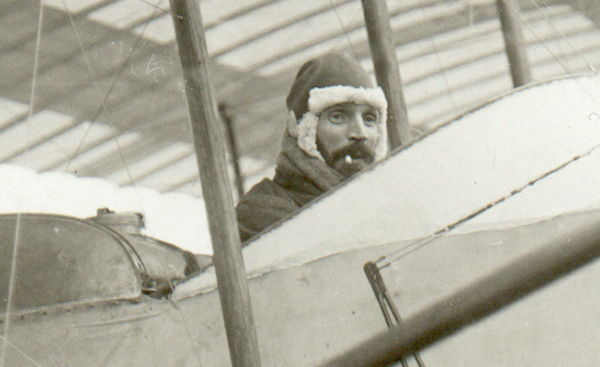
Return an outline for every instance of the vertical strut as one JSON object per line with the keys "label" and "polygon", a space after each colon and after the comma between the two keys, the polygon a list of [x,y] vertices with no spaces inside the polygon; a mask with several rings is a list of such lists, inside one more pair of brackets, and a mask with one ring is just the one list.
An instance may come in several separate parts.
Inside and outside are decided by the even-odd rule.
{"label": "vertical strut", "polygon": [[199,0],[171,0],[170,2],[185,84],[185,88],[205,203],[214,253],[213,258],[232,365],[236,367],[260,367],[260,360],[257,340],[237,223],[235,216],[230,180],[228,176],[225,154],[225,142],[223,128],[219,121],[209,69],[209,59],[201,17]]}
{"label": "vertical strut", "polygon": [[385,0],[362,0],[363,10],[374,67],[378,84],[383,88],[388,102],[388,122],[387,126],[390,145],[392,149],[410,142],[411,138],[410,128],[399,69],[388,11]]}
{"label": "vertical strut", "polygon": [[505,47],[509,62],[511,75],[514,88],[528,83],[531,79],[531,73],[525,48],[526,44],[523,34],[522,28],[519,22],[519,10],[517,2],[513,0],[496,0],[497,7],[501,23],[503,35],[505,43]]}

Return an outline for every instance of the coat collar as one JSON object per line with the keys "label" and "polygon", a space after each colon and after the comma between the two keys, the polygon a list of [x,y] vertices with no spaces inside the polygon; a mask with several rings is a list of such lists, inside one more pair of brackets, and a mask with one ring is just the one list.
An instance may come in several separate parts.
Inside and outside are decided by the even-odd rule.
{"label": "coat collar", "polygon": [[296,140],[287,133],[284,136],[282,150],[277,161],[276,173],[274,178],[274,182],[288,190],[293,196],[297,204],[301,206],[307,202],[338,185],[345,178],[320,159],[310,156],[300,149],[297,144]]}

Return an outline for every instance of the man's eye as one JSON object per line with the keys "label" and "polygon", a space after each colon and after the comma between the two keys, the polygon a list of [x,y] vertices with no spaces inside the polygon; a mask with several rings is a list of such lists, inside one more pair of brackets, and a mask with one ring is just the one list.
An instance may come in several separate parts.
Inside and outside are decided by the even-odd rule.
{"label": "man's eye", "polygon": [[346,116],[344,113],[340,112],[334,112],[336,111],[329,113],[329,120],[334,123],[344,123],[346,120]]}
{"label": "man's eye", "polygon": [[375,114],[370,113],[363,115],[363,120],[366,124],[371,125],[377,124],[379,119],[378,118]]}

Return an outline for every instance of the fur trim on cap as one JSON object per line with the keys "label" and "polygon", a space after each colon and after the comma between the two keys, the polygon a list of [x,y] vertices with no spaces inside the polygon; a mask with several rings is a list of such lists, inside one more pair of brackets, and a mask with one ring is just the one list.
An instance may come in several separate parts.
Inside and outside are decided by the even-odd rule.
{"label": "fur trim on cap", "polygon": [[309,110],[317,114],[327,108],[337,104],[346,103],[367,104],[379,109],[382,114],[382,121],[387,121],[387,101],[384,93],[380,87],[372,88],[357,87],[341,85],[321,88],[312,88],[309,93],[308,105]]}
{"label": "fur trim on cap", "polygon": [[297,135],[297,142],[299,147],[310,156],[317,158],[324,161],[324,159],[318,150],[316,142],[317,129],[318,121],[318,116],[314,113],[310,111],[306,111],[298,123],[296,131]]}
{"label": "fur trim on cap", "polygon": [[379,109],[381,114],[381,119],[383,123],[379,125],[379,132],[380,140],[376,149],[376,155],[375,160],[378,161],[382,159],[386,156],[388,148],[387,143],[387,130],[386,126],[387,118],[387,101],[381,88],[369,88],[345,86],[333,86],[322,88],[314,88],[310,90],[310,96],[308,101],[309,111],[305,112],[297,125],[293,135],[297,138],[298,146],[309,155],[318,159],[324,160],[317,148],[316,140],[318,120],[318,114],[327,108],[339,104],[346,103],[367,104]]}

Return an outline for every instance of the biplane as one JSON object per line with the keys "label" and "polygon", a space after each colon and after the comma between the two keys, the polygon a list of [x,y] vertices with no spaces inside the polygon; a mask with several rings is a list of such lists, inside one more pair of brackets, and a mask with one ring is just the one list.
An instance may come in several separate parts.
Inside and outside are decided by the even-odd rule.
{"label": "biplane", "polygon": [[[496,1],[386,1],[403,78],[411,139],[398,145],[388,157],[272,227],[237,250],[243,258],[242,278],[251,300],[251,310],[237,303],[223,308],[222,264],[217,246],[227,246],[212,232],[214,256],[210,256],[208,221],[221,216],[200,192],[198,178],[185,170],[195,158],[189,130],[185,102],[166,108],[173,100],[184,99],[184,88],[199,81],[186,68],[181,31],[191,31],[181,4],[197,4],[207,15],[204,22],[213,72],[200,78],[209,96],[213,77],[217,92],[213,106],[201,105],[199,110],[222,113],[211,122],[227,122],[232,107],[244,112],[237,124],[230,121],[230,144],[222,149],[221,170],[238,179],[216,194],[238,195],[261,173],[272,169],[277,117],[285,113],[273,101],[293,75],[290,68],[310,55],[338,48],[368,60],[370,40],[359,1],[292,1],[174,2],[118,1],[9,1],[2,5],[1,27],[16,27],[22,17],[40,21],[6,38],[2,77],[7,80],[2,102],[2,213],[0,219],[0,366],[375,366],[395,364],[405,366],[600,366],[600,296],[598,292],[600,239],[600,79],[595,72],[598,6],[587,1],[509,1],[526,37],[511,46],[528,50],[526,60],[506,59],[503,43],[511,43],[497,18]],[[249,326],[257,351],[231,336],[231,309],[253,319]],[[290,43],[289,36],[330,16],[339,30],[305,35],[306,40]],[[29,93],[24,93],[22,66],[8,62],[32,53]],[[185,82],[181,82],[176,54],[165,64],[167,50],[176,50],[176,32]],[[111,51],[122,57],[95,70],[92,56],[111,58]],[[59,76],[70,82],[88,80],[79,93],[57,81]],[[43,44],[45,35],[72,42],[54,48]],[[215,169],[200,163],[201,185],[215,185],[201,168]],[[108,14],[143,8],[108,21]],[[194,100],[186,102],[194,121]],[[169,37],[167,23],[177,29]],[[249,47],[264,45],[260,54]],[[234,65],[247,57],[250,64]],[[115,117],[132,109],[125,119]],[[269,120],[254,129],[254,122]],[[137,130],[132,125],[146,119]]]}

